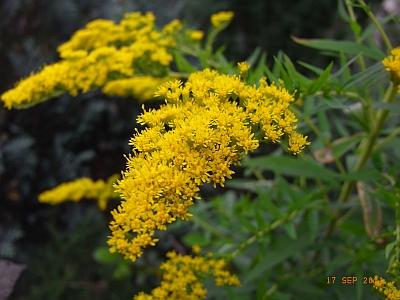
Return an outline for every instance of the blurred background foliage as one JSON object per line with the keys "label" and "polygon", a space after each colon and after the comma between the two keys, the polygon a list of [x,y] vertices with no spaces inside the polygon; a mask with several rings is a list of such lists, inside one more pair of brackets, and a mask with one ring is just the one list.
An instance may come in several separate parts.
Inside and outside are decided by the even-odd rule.
{"label": "blurred background foliage", "polygon": [[[181,238],[191,229],[189,225],[181,226],[179,222],[171,227],[155,249],[149,249],[144,258],[132,265],[118,257],[107,256],[106,241],[110,211],[118,203],[111,203],[108,211],[98,212],[95,202],[70,203],[54,206],[38,204],[37,194],[61,183],[85,176],[101,180],[125,168],[124,154],[129,153],[128,140],[134,131],[136,117],[141,110],[141,104],[137,100],[103,96],[98,90],[74,98],[64,95],[27,110],[6,110],[0,107],[0,257],[28,265],[18,282],[10,299],[129,299],[145,286],[148,290],[156,285],[154,277],[145,271],[157,268],[169,248],[178,248],[183,252],[187,251]],[[232,61],[243,61],[258,47],[267,52],[269,63],[281,49],[294,61],[302,61],[325,68],[331,58],[317,57],[317,52],[294,43],[290,37],[342,39],[352,35],[345,23],[337,16],[337,0],[292,0],[272,1],[206,0],[202,1],[176,0],[166,1],[122,0],[3,0],[0,5],[0,94],[12,87],[15,82],[46,64],[58,60],[56,47],[69,39],[74,32],[93,19],[104,18],[119,21],[126,11],[153,11],[160,27],[175,18],[186,20],[189,27],[207,30],[210,15],[221,10],[235,11],[234,21],[219,37],[217,46],[226,45],[225,55]],[[217,194],[207,186],[201,190],[204,202]],[[374,0],[372,6],[379,10],[380,1]],[[156,102],[145,105],[157,106]]]}

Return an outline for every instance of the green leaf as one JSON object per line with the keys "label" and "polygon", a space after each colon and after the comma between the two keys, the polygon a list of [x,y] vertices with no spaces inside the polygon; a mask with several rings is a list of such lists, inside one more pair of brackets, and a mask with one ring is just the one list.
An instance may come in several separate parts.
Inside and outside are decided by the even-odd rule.
{"label": "green leaf", "polygon": [[288,221],[284,223],[283,224],[283,225],[289,237],[290,237],[295,240],[297,239],[296,229],[295,228],[292,222]]}
{"label": "green leaf", "polygon": [[174,58],[175,62],[179,71],[181,72],[185,72],[192,73],[198,71],[198,69],[194,66],[189,63],[183,56],[179,51],[175,50],[174,52],[173,50]]}
{"label": "green leaf", "polygon": [[347,265],[353,261],[354,261],[354,257],[350,254],[346,253],[339,253],[329,264],[327,267],[326,274],[328,276],[329,276],[336,273],[335,271],[346,265]]}
{"label": "green leaf", "polygon": [[382,178],[382,174],[375,169],[366,169],[346,174],[338,174],[338,177],[342,180],[367,181],[376,180],[378,180]]}
{"label": "green leaf", "polygon": [[261,228],[265,228],[267,224],[265,220],[265,217],[262,216],[260,211],[260,205],[254,205],[254,213],[258,228],[261,229]]}
{"label": "green leaf", "polygon": [[275,75],[273,71],[271,71],[265,64],[264,71],[265,73],[269,81],[269,82],[277,84],[278,82],[279,77]]}
{"label": "green leaf", "polygon": [[265,156],[251,159],[244,162],[243,161],[243,165],[249,167],[257,167],[261,169],[274,171],[279,174],[292,176],[295,177],[299,177],[303,176],[307,178],[317,178],[325,181],[334,182],[338,174],[320,165],[313,161],[306,161],[298,159],[293,157],[283,156]]}
{"label": "green leaf", "polygon": [[[276,79],[275,83],[278,83],[278,79],[281,78],[281,67],[277,64],[274,63],[272,70],[272,72],[276,78],[277,80]],[[274,60],[277,59],[277,61],[282,62],[283,58],[283,55],[281,51],[280,50],[275,58],[274,56]]]}
{"label": "green leaf", "polygon": [[276,265],[281,263],[285,261],[290,257],[295,254],[299,253],[305,248],[309,245],[309,239],[307,235],[303,235],[294,242],[291,238],[287,237],[281,237],[272,249],[266,249],[266,255],[256,264],[254,268],[249,271],[246,275],[246,277],[243,283],[244,286],[249,283],[253,282],[268,270]]}
{"label": "green leaf", "polygon": [[275,57],[274,56],[275,65],[278,66],[281,74],[281,77],[284,83],[285,88],[287,89],[289,93],[293,93],[295,89],[293,85],[292,80],[287,72],[284,68],[279,60]]}
{"label": "green leaf", "polygon": [[223,52],[225,49],[226,48],[222,47],[216,51],[215,54],[215,59],[217,62],[219,66],[218,67],[218,71],[222,73],[230,74],[234,74],[233,67],[233,63],[227,60],[223,53]]}
{"label": "green leaf", "polygon": [[376,109],[382,109],[390,111],[392,113],[400,113],[400,104],[398,103],[389,103],[375,102],[377,103],[372,103],[372,107]]}
{"label": "green leaf", "polygon": [[339,76],[340,75],[342,75],[342,79],[344,83],[345,82],[351,77],[351,75],[349,67],[352,63],[358,59],[360,55],[357,55],[348,61],[347,61],[346,57],[343,52],[340,52],[340,54],[341,68],[333,74],[332,73],[332,78],[335,78]]}
{"label": "green leaf", "polygon": [[342,137],[346,137],[350,135],[350,133],[346,127],[342,124],[342,120],[335,118],[333,120],[335,127],[337,131],[340,135]]}
{"label": "green leaf", "polygon": [[260,200],[261,202],[262,200],[263,209],[268,212],[272,214],[272,215],[275,219],[279,219],[282,215],[277,206],[274,205],[271,200],[270,197],[269,192],[268,194],[263,192],[258,189],[257,190]]}
{"label": "green leaf", "polygon": [[327,117],[325,111],[318,111],[317,115],[318,117],[318,121],[319,127],[320,127],[322,132],[324,133],[324,137],[326,138],[330,136],[330,122],[329,122]]}
{"label": "green leaf", "polygon": [[190,233],[185,236],[184,236],[183,240],[185,243],[186,244],[190,246],[196,245],[200,246],[204,246],[208,244],[208,242],[203,234],[199,232],[193,232],[191,233]]}
{"label": "green leaf", "polygon": [[356,22],[354,21],[350,21],[350,26],[355,35],[357,36],[361,33],[362,29],[360,25]]}
{"label": "green leaf", "polygon": [[261,47],[257,47],[253,52],[246,60],[247,63],[251,66],[253,66],[256,62],[260,55],[261,51]]}
{"label": "green leaf", "polygon": [[357,143],[363,139],[363,135],[361,134],[355,134],[355,135],[342,138],[335,140],[332,144],[332,151],[335,158],[340,158],[344,153],[353,148],[354,148]]}
{"label": "green leaf", "polygon": [[[301,276],[297,276],[291,278],[284,281],[286,283],[287,281],[287,287],[291,289],[293,289],[299,293],[299,294],[306,295],[308,299],[322,299],[326,298],[326,288],[322,288],[312,284],[305,278]],[[288,298],[293,300],[293,297]],[[310,297],[313,296],[315,297]]]}
{"label": "green leaf", "polygon": [[313,94],[321,89],[322,86],[326,84],[329,78],[330,72],[332,68],[333,64],[333,62],[331,62],[328,66],[317,79],[313,82],[308,90],[308,93],[312,95]]}
{"label": "green leaf", "polygon": [[247,217],[239,213],[237,216],[238,219],[241,224],[245,228],[250,232],[256,235],[258,233],[258,229],[249,221]]}
{"label": "green leaf", "polygon": [[343,2],[344,1],[340,0],[338,2],[338,12],[341,18],[347,22],[350,22],[350,17],[349,17],[347,12],[343,4]]}
{"label": "green leaf", "polygon": [[346,41],[341,41],[326,39],[306,39],[298,38],[292,35],[292,38],[295,42],[305,46],[321,50],[331,51],[338,52],[343,52],[347,54],[353,55],[357,55],[361,53],[366,56],[374,60],[381,61],[386,55],[384,52],[361,45],[354,42]]}
{"label": "green leaf", "polygon": [[200,62],[202,69],[205,69],[210,67],[209,61],[210,59],[211,54],[207,51],[202,51],[198,54],[198,58]]}
{"label": "green leaf", "polygon": [[248,81],[250,83],[257,83],[259,79],[263,76],[264,76],[264,72],[266,64],[266,55],[264,52],[261,56],[259,61],[257,65],[253,70],[249,72],[249,76]]}
{"label": "green leaf", "polygon": [[130,266],[128,261],[121,261],[113,273],[113,277],[118,280],[121,280],[126,278],[130,276],[131,274],[131,266]]}
{"label": "green leaf", "polygon": [[94,251],[93,256],[96,261],[106,264],[111,264],[117,262],[117,261],[121,256],[117,253],[111,253],[107,247],[99,247]]}
{"label": "green leaf", "polygon": [[299,60],[298,64],[311,71],[317,74],[318,75],[322,74],[324,70],[320,68],[314,66],[310,64],[300,61]]}
{"label": "green leaf", "polygon": [[340,225],[340,230],[341,230],[347,234],[350,234],[355,236],[360,237],[365,235],[365,227],[360,223],[347,221],[347,222],[344,223]]}
{"label": "green leaf", "polygon": [[293,82],[297,83],[298,87],[300,85],[300,81],[302,78],[298,72],[296,70],[293,64],[290,59],[287,55],[284,55],[284,62],[283,64],[288,74],[292,81]]}
{"label": "green leaf", "polygon": [[308,226],[310,234],[310,242],[314,240],[317,236],[319,231],[319,213],[317,210],[313,209],[307,212],[307,218]]}
{"label": "green leaf", "polygon": [[385,258],[387,259],[389,257],[397,242],[398,241],[394,241],[386,245],[385,252]]}
{"label": "green leaf", "polygon": [[[361,36],[361,39],[362,41],[366,39],[367,38],[371,37],[372,33],[373,32],[377,30],[377,28],[376,26],[372,21],[364,30]],[[381,19],[378,19],[378,23],[383,27],[383,25],[384,25],[390,21],[392,21],[396,20],[397,12],[391,13],[393,14],[388,15]]]}
{"label": "green leaf", "polygon": [[[386,76],[386,72],[384,71],[382,63],[379,61],[371,66],[365,70],[361,72],[356,74],[348,79],[344,84],[344,88],[347,88],[352,86],[367,79],[373,78],[374,81],[381,77]],[[378,77],[373,77],[376,76]]]}

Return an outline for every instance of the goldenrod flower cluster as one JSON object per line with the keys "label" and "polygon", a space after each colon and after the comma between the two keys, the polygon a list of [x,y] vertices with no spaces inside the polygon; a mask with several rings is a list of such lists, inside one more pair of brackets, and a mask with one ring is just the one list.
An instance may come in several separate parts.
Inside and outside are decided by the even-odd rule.
{"label": "goldenrod flower cluster", "polygon": [[234,286],[240,286],[240,282],[236,275],[231,275],[228,271],[224,270],[226,263],[223,259],[213,259],[211,253],[207,257],[187,255],[183,256],[173,251],[166,254],[169,260],[163,263],[160,268],[163,273],[160,286],[154,289],[149,295],[142,292],[135,296],[133,300],[173,300],[177,299],[186,300],[195,300],[206,299],[206,290],[203,286],[202,281],[207,278],[213,276],[217,286],[223,286],[227,285]]}
{"label": "goldenrod flower cluster", "polygon": [[38,196],[39,202],[55,205],[63,202],[70,201],[78,202],[83,199],[96,199],[99,207],[101,210],[105,210],[109,200],[118,198],[118,194],[114,190],[113,185],[120,176],[116,174],[109,177],[105,183],[103,180],[94,181],[89,178],[82,178],[69,182],[63,183],[53,189],[45,191]]}
{"label": "goldenrod flower cluster", "polygon": [[113,235],[109,237],[110,252],[118,251],[133,261],[142,254],[142,249],[159,241],[153,238],[156,229],[165,230],[166,224],[174,221],[178,218],[185,220],[190,216],[188,209],[198,197],[199,186],[205,183],[224,184],[226,178],[230,178],[234,172],[229,168],[233,165],[238,165],[244,153],[255,150],[259,145],[259,141],[280,142],[281,137],[285,136],[289,137],[289,150],[296,154],[308,144],[306,138],[294,131],[296,119],[288,107],[294,99],[286,90],[262,82],[259,87],[245,85],[238,76],[221,75],[215,71],[208,69],[191,74],[185,85],[176,79],[160,86],[155,95],[165,98],[166,104],[159,109],[145,112],[137,118],[138,123],[149,126],[130,140],[135,155],[128,156],[127,169],[116,186],[123,200],[120,206],[112,212],[114,219],[109,225]]}
{"label": "goldenrod flower cluster", "polygon": [[109,95],[116,95],[122,97],[127,97],[132,96],[136,99],[143,100],[147,100],[154,99],[154,93],[158,87],[160,85],[172,79],[171,77],[164,77],[142,76],[138,76],[140,77],[135,77],[118,79],[110,81],[102,88],[102,93]]}
{"label": "goldenrod flower cluster", "polygon": [[148,75],[156,77],[165,77],[168,73],[168,67],[173,58],[171,51],[176,45],[175,39],[180,35],[193,35],[192,31],[188,32],[178,32],[182,26],[179,21],[174,20],[160,31],[155,30],[155,17],[150,12],[144,15],[137,13],[126,13],[120,25],[108,20],[96,20],[87,24],[86,28],[77,31],[69,41],[59,46],[58,50],[62,60],[56,63],[45,66],[39,71],[22,80],[12,89],[4,93],[1,98],[6,108],[26,108],[66,92],[75,96],[79,92],[84,92],[101,87],[112,80],[141,75]]}
{"label": "goldenrod flower cluster", "polygon": [[373,287],[374,291],[384,299],[387,300],[396,300],[400,299],[400,290],[398,290],[396,286],[394,281],[390,282],[388,282],[384,279],[380,277],[379,279],[377,275],[374,278],[374,283]]}
{"label": "goldenrod flower cluster", "polygon": [[221,11],[211,16],[211,22],[214,27],[221,27],[230,22],[234,16],[234,13],[231,11]]}
{"label": "goldenrod flower cluster", "polygon": [[400,47],[398,47],[392,50],[391,51],[391,55],[387,56],[389,57],[384,58],[382,62],[385,67],[385,68],[389,73],[389,77],[390,79],[400,92]]}

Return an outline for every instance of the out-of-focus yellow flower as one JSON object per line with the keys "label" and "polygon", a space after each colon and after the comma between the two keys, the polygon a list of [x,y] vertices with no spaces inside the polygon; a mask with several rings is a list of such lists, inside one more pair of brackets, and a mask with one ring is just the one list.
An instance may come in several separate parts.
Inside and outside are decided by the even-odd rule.
{"label": "out-of-focus yellow flower", "polygon": [[40,202],[54,205],[62,203],[62,202],[71,201],[77,202],[83,199],[96,199],[101,210],[105,210],[109,200],[118,198],[118,194],[114,190],[113,185],[120,176],[116,174],[108,178],[107,182],[100,180],[94,181],[89,178],[82,178],[69,182],[64,183],[50,190],[48,190],[40,194],[38,198]]}
{"label": "out-of-focus yellow flower", "polygon": [[189,35],[190,39],[197,41],[198,41],[202,40],[204,36],[204,32],[199,30],[197,30],[189,32]]}
{"label": "out-of-focus yellow flower", "polygon": [[238,65],[239,71],[240,69],[240,74],[242,77],[242,78],[246,80],[248,76],[248,70],[250,69],[250,65],[246,62],[239,62]]}
{"label": "out-of-focus yellow flower", "polygon": [[[90,22],[84,29],[78,30],[67,42],[57,47],[62,61],[43,67],[42,69],[17,83],[15,87],[0,96],[6,108],[26,108],[66,92],[74,96],[81,92],[86,92],[97,88],[101,88],[113,81],[139,76],[165,77],[168,73],[168,67],[173,59],[172,50],[176,45],[176,40],[178,33],[182,26],[179,20],[175,20],[165,26],[161,32],[155,28],[155,17],[150,12],[144,15],[137,13],[126,13],[119,24],[106,20],[97,20]],[[112,84],[105,88],[106,92],[114,89]],[[114,87],[128,82],[123,80],[114,85]],[[185,44],[188,40],[186,32],[180,32],[186,38]],[[145,92],[142,89],[139,93]]]}
{"label": "out-of-focus yellow flower", "polygon": [[125,78],[121,79],[113,80],[105,84],[105,85],[102,89],[102,93],[109,95],[115,95],[123,97],[133,97],[137,99],[142,101],[147,100],[154,99],[154,93],[158,87],[160,85],[172,79],[169,77],[164,77],[160,78],[149,76],[137,76],[139,77]]}
{"label": "out-of-focus yellow flower", "polygon": [[175,19],[165,26],[164,25],[163,32],[163,33],[168,34],[172,34],[182,29],[182,24],[180,20]]}
{"label": "out-of-focus yellow flower", "polygon": [[163,263],[160,268],[163,273],[161,284],[151,292],[151,295],[142,292],[135,296],[133,300],[173,300],[177,299],[188,300],[197,300],[206,299],[206,290],[203,286],[203,282],[206,278],[213,277],[217,286],[240,286],[241,284],[237,276],[231,274],[224,269],[226,262],[222,259],[216,260],[209,257],[193,256],[187,255],[183,256],[173,251],[166,254],[169,260]]}
{"label": "out-of-focus yellow flower", "polygon": [[384,58],[382,62],[385,67],[385,68],[389,73],[389,78],[398,89],[400,92],[399,88],[400,84],[400,47],[397,47],[391,51],[391,53],[388,57]]}
{"label": "out-of-focus yellow flower", "polygon": [[228,25],[234,16],[234,12],[230,11],[221,11],[211,16],[211,22],[213,26],[218,28],[224,26]]}
{"label": "out-of-focus yellow flower", "polygon": [[143,249],[150,245],[154,245],[158,240],[153,238],[155,230],[165,230],[167,224],[179,219],[186,220],[192,215],[187,211],[198,197],[199,187],[204,183],[212,183],[224,186],[226,179],[232,176],[231,166],[239,164],[243,155],[258,148],[260,141],[279,143],[283,137],[289,140],[289,150],[296,154],[309,144],[308,139],[295,131],[297,119],[289,109],[289,104],[295,99],[285,89],[267,85],[266,82],[261,82],[259,87],[246,85],[239,76],[222,75],[215,71],[207,69],[200,72],[192,73],[185,84],[178,80],[169,81],[158,88],[155,95],[163,97],[167,103],[159,109],[145,112],[137,118],[138,123],[148,127],[130,140],[134,154],[128,157],[127,168],[116,187],[122,198],[122,204],[112,212],[114,219],[109,225],[113,235],[109,237],[110,252],[118,251],[129,259],[134,260],[141,256]]}
{"label": "out-of-focus yellow flower", "polygon": [[373,289],[376,294],[382,297],[382,299],[389,300],[391,300],[400,299],[400,290],[395,286],[395,282],[393,281],[388,282],[384,279],[380,277],[376,276],[375,275],[374,280]]}

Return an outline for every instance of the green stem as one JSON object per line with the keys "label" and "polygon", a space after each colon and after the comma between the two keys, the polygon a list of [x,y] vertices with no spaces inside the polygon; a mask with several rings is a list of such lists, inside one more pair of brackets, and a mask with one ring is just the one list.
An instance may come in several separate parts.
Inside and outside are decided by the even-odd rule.
{"label": "green stem", "polygon": [[220,237],[224,237],[225,235],[221,232],[216,229],[208,223],[204,221],[200,218],[197,217],[193,215],[188,220],[199,225],[204,228],[204,229],[209,231],[213,234]]}
{"label": "green stem", "polygon": [[392,50],[392,46],[386,34],[381,25],[374,15],[371,11],[369,6],[362,0],[358,0],[358,1],[362,7],[365,12],[375,25],[380,33],[385,44],[388,52],[389,52]]}
{"label": "green stem", "polygon": [[[400,244],[400,225],[399,221],[396,221],[396,246],[395,250],[396,252],[396,256],[395,260],[397,261],[399,260]],[[396,219],[398,216],[398,209],[396,212]]]}
{"label": "green stem", "polygon": [[394,138],[398,135],[400,134],[400,127],[398,128],[392,132],[386,137],[380,141],[380,142],[375,145],[372,151],[373,153],[377,151],[388,143]]}
{"label": "green stem", "polygon": [[180,78],[188,78],[190,75],[190,73],[188,73],[176,72],[170,71],[168,75],[168,76]]}
{"label": "green stem", "polygon": [[272,231],[274,229],[293,218],[303,211],[304,210],[296,210],[294,211],[283,216],[283,217],[269,225],[265,228],[242,243],[235,251],[231,253],[230,258],[231,259],[237,256],[243,252],[247,247],[257,241],[258,239]]}
{"label": "green stem", "polygon": [[[345,4],[346,4],[347,9],[350,16],[350,18],[353,23],[358,25],[354,12],[353,7],[351,3],[351,1],[347,0]],[[365,64],[364,57],[361,55],[359,55],[358,59],[361,69],[361,70],[365,70]],[[357,32],[353,30],[355,38],[357,44],[361,44],[362,41],[360,36],[360,32]]]}
{"label": "green stem", "polygon": [[[381,131],[383,125],[390,111],[381,109],[379,111],[378,109],[375,125],[371,130],[369,137],[364,142],[360,144],[361,155],[354,169],[355,172],[359,171],[364,167],[370,156],[374,147],[374,145]],[[338,199],[338,203],[342,203],[347,202],[355,185],[356,181],[352,180],[346,180],[343,185]],[[389,103],[393,102],[397,94],[397,90],[391,82],[382,101],[384,103]],[[337,225],[338,216],[340,215],[340,210],[337,210],[334,214],[333,219],[329,226],[327,231],[326,236],[329,236]]]}
{"label": "green stem", "polygon": [[262,298],[262,300],[266,300],[267,299],[275,293],[275,292],[278,288],[278,284],[274,283],[276,284],[273,284],[271,288],[266,291]]}

